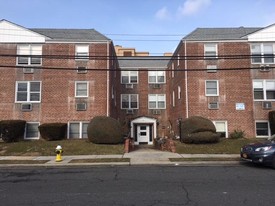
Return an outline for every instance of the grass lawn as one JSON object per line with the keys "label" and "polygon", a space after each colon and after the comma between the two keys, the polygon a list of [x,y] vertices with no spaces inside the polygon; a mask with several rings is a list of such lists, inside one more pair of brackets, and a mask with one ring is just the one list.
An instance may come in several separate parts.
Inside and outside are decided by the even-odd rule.
{"label": "grass lawn", "polygon": [[22,156],[24,155],[29,156],[34,156],[38,155],[47,156],[52,156],[56,155],[55,152],[55,148],[59,143],[62,147],[65,155],[89,155],[122,154],[124,153],[124,144],[112,145],[94,144],[85,140],[71,140],[55,141],[35,140],[32,141],[24,141],[9,143],[0,142],[0,156],[11,156],[9,155]]}
{"label": "grass lawn", "polygon": [[178,141],[176,141],[176,152],[182,154],[239,154],[240,152],[240,148],[245,145],[251,143],[263,141],[264,140],[254,138],[250,139],[247,139],[244,138],[240,139],[221,139],[220,142],[211,144],[189,144],[181,143]]}
{"label": "grass lawn", "polygon": [[[124,144],[113,145],[95,144],[91,143],[86,140],[71,140],[55,141],[35,140],[32,141],[24,141],[12,143],[5,143],[0,141],[0,156],[9,156],[13,155],[18,156],[55,156],[55,148],[59,143],[62,147],[64,152],[63,155],[94,155],[117,154],[124,154]],[[182,154],[239,154],[241,147],[246,144],[259,141],[263,141],[258,139],[221,139],[220,143],[210,144],[186,144],[176,141],[176,152]]]}

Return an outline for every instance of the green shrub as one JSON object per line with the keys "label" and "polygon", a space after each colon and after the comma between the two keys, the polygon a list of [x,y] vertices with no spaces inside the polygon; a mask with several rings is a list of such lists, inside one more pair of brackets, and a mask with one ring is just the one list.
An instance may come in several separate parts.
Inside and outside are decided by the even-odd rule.
{"label": "green shrub", "polygon": [[209,131],[216,132],[216,128],[212,121],[203,117],[199,116],[193,116],[186,119],[181,123],[181,131],[185,134],[189,134],[199,132]]}
{"label": "green shrub", "polygon": [[269,121],[270,125],[269,123],[270,127],[271,135],[274,135],[275,133],[275,111],[270,111],[269,114]]}
{"label": "green shrub", "polygon": [[41,137],[46,140],[51,141],[57,140],[61,140],[66,138],[67,130],[67,124],[65,123],[47,123],[43,124],[38,127]]}
{"label": "green shrub", "polygon": [[0,136],[4,142],[15,142],[23,139],[24,137],[26,121],[22,120],[2,120],[4,121],[0,121]]}
{"label": "green shrub", "polygon": [[235,129],[231,134],[230,132],[229,138],[234,139],[238,139],[246,137],[245,136],[245,132],[244,131],[239,129]]}
{"label": "green shrub", "polygon": [[90,141],[97,144],[117,144],[123,142],[123,139],[122,128],[120,124],[117,120],[110,117],[102,116],[97,116],[92,119],[89,124],[87,129],[89,142]]}
{"label": "green shrub", "polygon": [[215,143],[219,142],[220,138],[220,133],[214,133],[210,131],[204,131],[206,132],[202,132],[192,133],[187,136],[189,137],[184,137],[182,140],[182,142],[189,144],[196,144],[211,143]]}
{"label": "green shrub", "polygon": [[198,116],[193,116],[181,122],[181,141],[185,143],[192,143],[196,144],[203,143],[211,143],[218,142],[220,137],[220,133],[216,133],[216,129],[215,126],[211,120]]}

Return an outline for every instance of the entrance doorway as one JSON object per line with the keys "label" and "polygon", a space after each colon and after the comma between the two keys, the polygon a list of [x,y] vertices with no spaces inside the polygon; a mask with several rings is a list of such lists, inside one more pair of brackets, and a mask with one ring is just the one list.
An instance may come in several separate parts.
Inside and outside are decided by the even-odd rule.
{"label": "entrance doorway", "polygon": [[147,144],[149,143],[150,131],[149,125],[138,125],[137,128],[137,139],[139,144]]}
{"label": "entrance doorway", "polygon": [[131,136],[132,138],[133,136],[135,145],[144,144],[153,145],[154,140],[157,136],[157,123],[156,119],[147,117],[139,117],[131,121]]}

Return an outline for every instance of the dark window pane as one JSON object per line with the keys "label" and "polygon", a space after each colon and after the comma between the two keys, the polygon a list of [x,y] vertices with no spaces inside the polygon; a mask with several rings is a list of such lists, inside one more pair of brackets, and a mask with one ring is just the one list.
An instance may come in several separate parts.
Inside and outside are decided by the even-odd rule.
{"label": "dark window pane", "polygon": [[30,101],[40,101],[40,93],[31,93],[30,96]]}
{"label": "dark window pane", "polygon": [[254,89],[254,99],[264,99],[264,97],[263,90],[261,89]]}
{"label": "dark window pane", "polygon": [[30,58],[26,57],[18,57],[18,64],[27,65],[28,65],[28,59]]}
{"label": "dark window pane", "polygon": [[27,101],[27,92],[18,92],[17,95],[17,101]]}
{"label": "dark window pane", "polygon": [[37,91],[35,92],[40,92],[40,82],[31,82],[30,85],[30,91],[32,92]]}
{"label": "dark window pane", "polygon": [[256,130],[257,136],[268,136],[268,123],[264,122],[259,122],[257,123],[256,124]]}
{"label": "dark window pane", "polygon": [[26,83],[18,83],[18,86],[17,91],[27,91],[28,84]]}
{"label": "dark window pane", "polygon": [[275,91],[268,91],[266,92],[267,98],[268,99],[275,99]]}

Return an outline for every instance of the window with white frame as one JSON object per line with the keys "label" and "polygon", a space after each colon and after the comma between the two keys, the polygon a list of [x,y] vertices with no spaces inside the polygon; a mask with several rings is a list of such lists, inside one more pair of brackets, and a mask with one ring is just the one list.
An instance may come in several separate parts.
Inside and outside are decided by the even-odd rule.
{"label": "window with white frame", "polygon": [[181,88],[182,87],[178,86],[178,99],[181,99]]}
{"label": "window with white frame", "polygon": [[81,139],[88,138],[87,131],[87,127],[88,129],[89,122],[70,122],[69,125],[69,133],[68,131],[69,135],[69,139]]}
{"label": "window with white frame", "polygon": [[173,61],[171,68],[171,75],[173,79],[175,74],[174,67],[174,63]]}
{"label": "window with white frame", "polygon": [[275,44],[263,43],[259,43],[257,44],[251,44],[251,48],[252,62],[254,64],[268,64],[273,63],[275,62],[274,57],[275,59],[274,50]]}
{"label": "window with white frame", "polygon": [[138,109],[138,94],[121,94],[121,109]]}
{"label": "window with white frame", "polygon": [[137,84],[138,82],[138,71],[121,71],[121,83],[124,84]]}
{"label": "window with white frame", "polygon": [[219,96],[219,87],[218,80],[206,80],[205,83],[206,92],[206,96]]}
{"label": "window with white frame", "polygon": [[18,103],[23,102],[21,103],[28,102],[39,103],[41,100],[41,82],[39,81],[17,81],[16,84],[16,100],[14,100]]}
{"label": "window with white frame", "polygon": [[89,58],[89,45],[76,45],[75,48],[75,58],[81,60],[88,60]]}
{"label": "window with white frame", "polygon": [[205,44],[204,45],[204,57],[207,58],[217,58],[218,53],[217,50],[217,44],[215,43],[207,43]]}
{"label": "window with white frame", "polygon": [[150,94],[148,95],[149,109],[165,109],[166,107],[166,95],[164,94]]}
{"label": "window with white frame", "polygon": [[253,80],[253,84],[254,100],[275,100],[275,80]]}
{"label": "window with white frame", "polygon": [[175,107],[175,91],[173,91],[172,94],[172,106]]}
{"label": "window with white frame", "polygon": [[88,90],[89,86],[88,82],[84,81],[79,81],[75,82],[75,97],[86,97],[90,96],[88,94]]}
{"label": "window with white frame", "polygon": [[269,122],[267,121],[256,121],[256,137],[266,137],[270,136],[269,126]]}
{"label": "window with white frame", "polygon": [[154,83],[158,84],[165,83],[165,71],[149,71],[148,74],[149,77],[148,78],[149,83],[154,84]]}
{"label": "window with white frame", "polygon": [[228,137],[227,130],[227,121],[213,121],[214,124],[216,128],[216,132],[220,133],[221,135],[221,137]]}
{"label": "window with white frame", "polygon": [[39,139],[39,131],[38,126],[39,128],[39,122],[27,122],[26,124],[25,135],[25,139]]}
{"label": "window with white frame", "polygon": [[42,45],[18,45],[17,48],[17,56],[18,54],[17,60],[17,64],[20,65],[31,65],[29,66],[41,65],[42,61]]}

